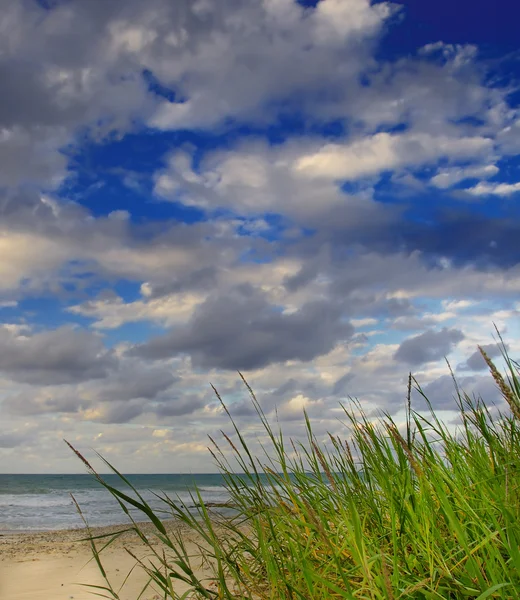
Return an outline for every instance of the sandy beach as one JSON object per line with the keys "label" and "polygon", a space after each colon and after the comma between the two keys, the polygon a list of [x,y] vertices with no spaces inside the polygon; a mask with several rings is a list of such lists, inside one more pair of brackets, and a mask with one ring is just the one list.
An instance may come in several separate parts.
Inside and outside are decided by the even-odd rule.
{"label": "sandy beach", "polygon": [[[78,541],[87,533],[81,529],[49,532],[5,534],[0,535],[0,600],[91,600],[95,597],[90,590],[80,584],[104,585],[104,581],[95,562],[91,560],[92,556],[88,543]],[[135,562],[125,549],[126,547],[142,559],[148,554],[138,538],[132,533],[126,533],[103,552],[103,564],[116,591],[122,583]],[[147,580],[147,576],[139,569],[135,569],[120,593],[121,600],[136,600]],[[142,597],[145,600],[157,600],[162,598],[155,589],[149,588]],[[125,528],[123,527],[108,527],[92,529],[97,535]],[[185,537],[188,549],[196,553],[196,547],[186,531]],[[180,582],[178,586],[179,593],[186,590]],[[182,527],[177,524],[170,524],[169,527]]]}

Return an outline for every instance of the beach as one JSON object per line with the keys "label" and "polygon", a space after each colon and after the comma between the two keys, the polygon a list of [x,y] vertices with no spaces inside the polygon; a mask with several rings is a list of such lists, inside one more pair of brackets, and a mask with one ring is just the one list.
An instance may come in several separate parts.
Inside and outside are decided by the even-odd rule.
{"label": "beach", "polygon": [[[0,534],[0,600],[91,600],[97,596],[92,596],[92,591],[80,584],[106,585],[95,561],[91,560],[92,555],[89,543],[78,541],[86,535],[86,530],[76,529],[33,533],[8,533]],[[126,547],[140,558],[148,555],[142,543],[135,534],[129,532],[124,534],[106,549],[102,553],[103,564],[112,583],[117,591],[136,561],[126,552]],[[147,581],[147,575],[140,569],[135,569],[125,584],[120,594],[121,600],[136,600]],[[120,526],[93,528],[93,534],[97,536],[125,528]],[[162,597],[156,590],[149,588],[142,596],[142,600],[157,600]],[[187,531],[182,531],[189,551],[197,552],[195,542]],[[178,587],[179,593],[187,589],[179,582]],[[168,527],[183,527],[178,523],[170,523]],[[152,531],[146,524],[144,530]]]}
{"label": "beach", "polygon": [[[88,543],[78,541],[87,536],[86,530],[81,529],[82,521],[71,495],[78,501],[94,536],[125,529],[125,517],[116,500],[89,474],[61,475],[12,475],[0,474],[0,600],[83,600],[95,598],[90,590],[80,584],[105,585]],[[156,497],[165,493],[192,506],[196,485],[205,502],[211,504],[225,502],[228,497],[219,474],[182,475],[178,474],[135,474],[128,476],[140,493],[160,515],[168,528],[180,528],[189,550],[196,553],[193,534],[172,518],[170,513],[162,512],[167,506]],[[113,585],[117,591],[135,562],[125,547],[142,559],[148,552],[135,534],[125,533],[103,552],[103,564]],[[136,600],[148,579],[141,569],[136,568],[120,593],[121,600]],[[121,488],[120,478],[110,474],[103,477],[111,484]],[[142,596],[142,600],[153,600],[157,593],[150,589]],[[149,523],[140,523],[148,534],[154,530]],[[143,515],[132,509],[133,516],[139,521]],[[178,592],[186,590],[179,582]],[[134,492],[124,489],[134,497]],[[102,546],[104,541],[100,540],[97,545]]]}

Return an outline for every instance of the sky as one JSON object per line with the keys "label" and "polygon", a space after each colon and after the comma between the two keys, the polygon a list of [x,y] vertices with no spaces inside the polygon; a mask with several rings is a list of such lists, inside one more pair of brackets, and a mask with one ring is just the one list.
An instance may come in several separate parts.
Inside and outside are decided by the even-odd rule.
{"label": "sky", "polygon": [[[394,2],[361,0],[146,0],[0,0],[0,473],[66,473],[83,471],[62,441],[64,437],[90,457],[96,449],[125,472],[212,472],[207,438],[231,427],[209,384],[215,385],[241,429],[256,449],[262,433],[238,371],[243,372],[269,417],[277,416],[288,438],[303,436],[302,410],[307,410],[320,441],[328,431],[345,435],[341,406],[357,398],[372,419],[385,412],[401,422],[409,372],[416,377],[437,411],[449,423],[456,423],[454,389],[446,359],[462,388],[500,406],[501,399],[476,350],[479,343],[501,363],[494,326],[501,331],[513,357],[520,356],[520,55],[517,30],[520,9],[514,1],[427,0]],[[414,408],[424,410],[424,401],[414,393]]]}

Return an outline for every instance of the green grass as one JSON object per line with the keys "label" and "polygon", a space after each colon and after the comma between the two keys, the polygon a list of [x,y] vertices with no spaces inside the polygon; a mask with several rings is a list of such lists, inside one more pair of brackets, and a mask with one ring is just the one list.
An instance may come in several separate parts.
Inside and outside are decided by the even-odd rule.
{"label": "green grass", "polygon": [[[405,599],[451,599],[520,598],[520,379],[518,365],[504,353],[508,373],[505,379],[486,356],[491,372],[510,409],[501,414],[482,400],[470,398],[455,387],[461,424],[456,432],[444,425],[432,410],[426,415],[415,412],[408,401],[406,427],[401,432],[388,414],[373,423],[354,402],[344,408],[345,438],[331,436],[326,446],[317,442],[306,414],[307,443],[295,445],[268,421],[253,393],[246,384],[268,441],[262,459],[254,458],[243,435],[228,414],[234,429],[233,440],[226,436],[223,448],[212,441],[211,452],[223,476],[236,513],[233,518],[217,523],[197,492],[192,500],[199,506],[195,514],[179,501],[164,498],[165,509],[196,533],[212,573],[213,586],[199,580],[194,572],[201,560],[189,555],[180,532],[170,532],[122,474],[119,488],[112,487],[81,457],[98,480],[118,500],[124,513],[131,504],[152,521],[156,539],[163,545],[160,551],[140,524],[131,519],[131,528],[141,537],[152,558],[138,563],[167,598],[181,598],[175,589],[179,580],[189,585],[193,598],[296,600],[340,598],[380,600]],[[108,580],[106,587],[95,590],[109,598],[119,598]],[[92,536],[93,554],[102,570],[99,541]],[[410,387],[420,387],[410,378]],[[127,487],[138,500],[126,494]]]}

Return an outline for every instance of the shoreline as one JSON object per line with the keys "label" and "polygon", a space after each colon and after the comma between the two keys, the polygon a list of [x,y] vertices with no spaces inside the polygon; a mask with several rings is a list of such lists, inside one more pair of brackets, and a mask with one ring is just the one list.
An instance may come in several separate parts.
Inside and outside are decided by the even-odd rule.
{"label": "shoreline", "polygon": [[[38,532],[0,533],[0,598],[11,600],[89,600],[95,597],[85,585],[106,585],[94,560],[88,541],[80,541],[88,535],[86,528],[76,528]],[[141,558],[148,556],[149,552],[134,532],[126,532],[101,553],[101,558],[110,580],[117,590],[136,561],[127,553],[126,548]],[[140,569],[135,569],[122,589],[121,600],[136,600],[149,577]],[[194,536],[184,524],[171,520],[164,523],[168,529],[181,532],[187,546],[194,554],[198,554]],[[91,528],[92,535],[102,535],[123,530],[129,525],[112,525]],[[143,596],[141,600],[155,600],[162,597],[150,587]],[[146,533],[150,533],[155,529],[151,523],[145,523],[141,526]],[[178,592],[186,590],[179,583]]]}

